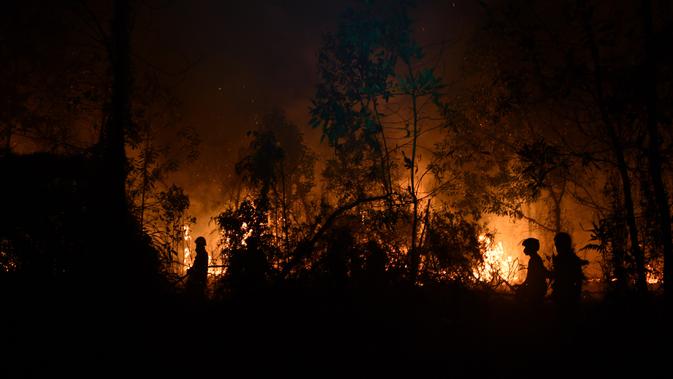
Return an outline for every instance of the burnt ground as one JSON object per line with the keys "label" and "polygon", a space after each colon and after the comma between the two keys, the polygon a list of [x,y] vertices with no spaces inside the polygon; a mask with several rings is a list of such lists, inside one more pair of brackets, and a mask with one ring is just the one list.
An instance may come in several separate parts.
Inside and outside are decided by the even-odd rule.
{"label": "burnt ground", "polygon": [[537,308],[522,307],[511,296],[470,290],[425,287],[411,290],[402,288],[372,291],[285,288],[205,303],[196,303],[175,295],[131,301],[123,298],[107,301],[74,297],[56,289],[18,296],[6,296],[3,317],[5,348],[2,370],[9,374],[2,377],[162,377],[337,376],[341,377],[386,376],[437,377],[605,377],[630,373],[639,378],[649,374],[671,372],[668,344],[671,340],[670,323],[660,298],[653,295],[647,299],[588,298],[567,315],[548,302]]}

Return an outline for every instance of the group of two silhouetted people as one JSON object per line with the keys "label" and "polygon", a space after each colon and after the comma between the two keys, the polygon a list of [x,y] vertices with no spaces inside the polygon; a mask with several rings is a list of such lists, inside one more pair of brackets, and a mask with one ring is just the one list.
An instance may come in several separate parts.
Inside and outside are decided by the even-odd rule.
{"label": "group of two silhouetted people", "polygon": [[552,287],[552,299],[558,304],[566,307],[577,303],[580,299],[584,277],[582,267],[590,262],[580,258],[576,255],[572,248],[571,238],[569,234],[561,232],[556,234],[554,241],[557,254],[552,257],[552,268],[550,272],[544,265],[542,259],[538,254],[540,247],[539,241],[534,238],[529,238],[523,241],[524,253],[529,256],[528,271],[525,281],[517,289],[517,296],[523,301],[533,304],[538,304],[542,302],[547,292],[547,279],[551,279]]}

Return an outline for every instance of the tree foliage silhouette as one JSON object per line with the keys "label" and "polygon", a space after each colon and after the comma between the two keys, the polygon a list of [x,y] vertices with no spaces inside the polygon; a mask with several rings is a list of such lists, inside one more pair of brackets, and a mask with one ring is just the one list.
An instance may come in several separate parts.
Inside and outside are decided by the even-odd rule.
{"label": "tree foliage silhouette", "polygon": [[[419,262],[418,239],[421,216],[419,206],[427,194],[420,194],[426,172],[420,173],[419,137],[433,127],[428,122],[426,104],[436,102],[440,96],[443,85],[425,61],[423,51],[413,38],[412,23],[407,13],[408,4],[404,2],[384,7],[368,3],[357,9],[346,11],[336,33],[327,35],[319,55],[319,73],[321,78],[312,101],[312,127],[320,127],[330,146],[334,148],[335,158],[329,162],[325,173],[330,178],[344,182],[332,184],[332,188],[342,189],[336,196],[354,198],[371,196],[377,187],[379,193],[399,193],[405,207],[410,207],[409,258],[409,279],[413,283],[417,274]],[[406,186],[400,188],[397,168],[403,168],[399,175],[406,171]],[[389,212],[399,212],[389,203]],[[398,142],[392,147],[393,136]]]}

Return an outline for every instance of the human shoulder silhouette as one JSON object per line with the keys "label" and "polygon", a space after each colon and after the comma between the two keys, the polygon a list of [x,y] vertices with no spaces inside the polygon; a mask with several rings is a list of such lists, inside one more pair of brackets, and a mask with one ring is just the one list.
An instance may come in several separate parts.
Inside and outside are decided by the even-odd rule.
{"label": "human shoulder silhouette", "polygon": [[556,255],[552,257],[553,265],[553,275],[554,281],[552,287],[553,290],[552,294],[556,302],[562,305],[568,305],[578,303],[581,295],[583,282],[585,278],[582,267],[590,262],[578,257],[573,250],[571,237],[568,233],[560,232],[555,235],[554,240],[556,251]]}
{"label": "human shoulder silhouette", "polygon": [[206,296],[208,261],[208,255],[206,249],[206,241],[204,237],[200,236],[195,241],[196,246],[195,250],[196,254],[193,265],[189,268],[186,288],[189,296],[200,300]]}
{"label": "human shoulder silhouette", "polygon": [[544,265],[542,260],[538,253],[540,246],[539,240],[532,238],[528,238],[521,243],[524,248],[524,253],[529,257],[527,275],[525,280],[518,289],[517,293],[522,300],[533,303],[541,303],[547,291],[547,279],[551,275]]}

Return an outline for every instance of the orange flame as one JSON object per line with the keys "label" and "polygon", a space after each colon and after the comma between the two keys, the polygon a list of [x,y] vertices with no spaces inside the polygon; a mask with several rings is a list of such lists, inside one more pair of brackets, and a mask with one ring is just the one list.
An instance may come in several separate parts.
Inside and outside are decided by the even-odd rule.
{"label": "orange flame", "polygon": [[183,234],[184,244],[182,264],[183,269],[185,270],[190,267],[193,259],[190,248],[191,238],[191,230],[189,225],[183,225]]}
{"label": "orange flame", "polygon": [[485,235],[480,235],[478,240],[486,246],[486,250],[483,256],[483,262],[473,269],[473,274],[478,281],[486,283],[501,280],[509,282],[516,282],[520,279],[518,267],[518,258],[506,253],[503,242],[501,241],[495,242],[489,237]]}

